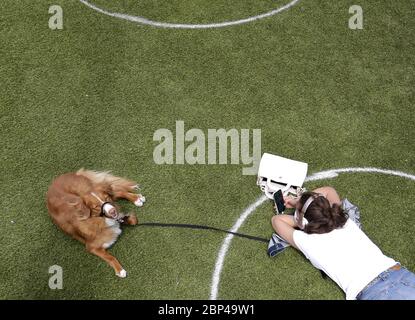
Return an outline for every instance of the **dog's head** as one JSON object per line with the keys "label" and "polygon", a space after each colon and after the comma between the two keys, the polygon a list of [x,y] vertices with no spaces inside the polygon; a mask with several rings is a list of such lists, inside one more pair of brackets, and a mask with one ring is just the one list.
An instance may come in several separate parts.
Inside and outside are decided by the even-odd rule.
{"label": "dog's head", "polygon": [[114,203],[109,193],[102,189],[98,189],[84,195],[83,200],[85,204],[90,210],[92,216],[98,216],[103,214],[108,217],[115,219],[117,219],[119,215],[119,211],[117,207]]}

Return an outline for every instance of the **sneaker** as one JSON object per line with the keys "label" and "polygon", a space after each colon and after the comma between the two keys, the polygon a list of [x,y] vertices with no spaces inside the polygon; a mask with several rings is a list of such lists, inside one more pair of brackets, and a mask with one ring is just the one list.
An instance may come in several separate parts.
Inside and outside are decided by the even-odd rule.
{"label": "sneaker", "polygon": [[276,234],[274,232],[269,242],[268,249],[268,255],[271,257],[273,257],[285,250],[286,248],[290,246],[290,244]]}

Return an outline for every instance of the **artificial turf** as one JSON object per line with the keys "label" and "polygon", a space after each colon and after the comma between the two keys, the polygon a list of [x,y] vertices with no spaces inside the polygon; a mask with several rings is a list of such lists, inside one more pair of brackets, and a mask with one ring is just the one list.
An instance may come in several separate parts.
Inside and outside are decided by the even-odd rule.
{"label": "artificial turf", "polygon": [[[149,202],[140,210],[123,201],[124,208],[136,211],[141,222],[191,223],[230,228],[244,209],[260,196],[255,176],[242,176],[243,165],[156,165],[152,153],[158,143],[152,140],[154,132],[161,128],[174,129],[176,120],[184,120],[186,129],[198,128],[205,132],[211,128],[262,129],[262,151],[308,162],[310,173],[333,168],[372,166],[415,174],[414,147],[415,53],[415,2],[408,0],[389,2],[359,0],[364,12],[364,30],[348,29],[349,8],[355,1],[301,1],[291,9],[274,16],[247,24],[219,29],[195,30],[163,29],[140,25],[100,14],[77,1],[22,1],[2,0],[0,4],[0,130],[1,152],[0,189],[2,197],[0,215],[0,299],[209,299],[212,273],[224,235],[217,232],[128,226],[111,250],[128,272],[127,278],[119,279],[103,261],[87,253],[81,244],[65,235],[52,224],[45,205],[45,194],[52,178],[82,167],[107,171],[139,181]],[[221,276],[219,299],[344,299],[344,294],[332,281],[321,279],[320,275],[302,255],[291,248],[272,260],[266,256],[266,244],[239,238],[233,240]],[[364,230],[385,253],[415,272],[414,225],[414,180],[375,174],[345,174],[336,179],[307,184],[308,189],[327,183],[338,189],[340,194],[361,207]],[[169,1],[92,1],[111,11],[141,15],[153,20],[189,23],[205,23],[244,18],[271,10],[289,1]],[[266,238],[271,236],[271,204],[263,204],[238,231]],[[51,31],[48,27],[48,7],[53,4],[61,5],[64,11],[64,29]],[[63,268],[63,290],[50,290],[48,267],[57,264]]]}

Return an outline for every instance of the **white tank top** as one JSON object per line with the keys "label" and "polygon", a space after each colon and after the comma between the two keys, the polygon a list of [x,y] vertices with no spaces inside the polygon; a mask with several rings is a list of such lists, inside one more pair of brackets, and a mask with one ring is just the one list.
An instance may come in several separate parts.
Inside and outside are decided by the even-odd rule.
{"label": "white tank top", "polygon": [[342,288],[346,295],[346,300],[354,300],[359,293],[364,287],[381,273],[396,264],[396,261],[384,255],[381,251],[359,228],[352,220],[348,219],[343,227],[324,234],[308,234],[302,231],[295,230],[293,234],[293,239],[296,245],[299,249],[311,262],[315,267],[323,271]]}

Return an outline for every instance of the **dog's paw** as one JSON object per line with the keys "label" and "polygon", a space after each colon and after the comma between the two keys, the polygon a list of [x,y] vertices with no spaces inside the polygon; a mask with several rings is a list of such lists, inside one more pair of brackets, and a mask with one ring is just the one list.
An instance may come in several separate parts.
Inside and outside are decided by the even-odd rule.
{"label": "dog's paw", "polygon": [[121,278],[125,278],[127,275],[127,274],[126,270],[122,269],[120,272],[116,273],[117,276]]}
{"label": "dog's paw", "polygon": [[134,203],[137,207],[141,207],[143,206],[145,201],[146,201],[145,197],[141,195],[138,195],[138,197],[136,201]]}

